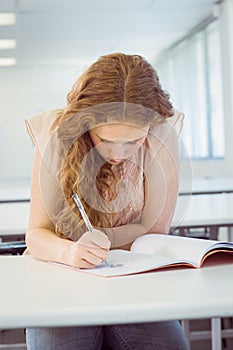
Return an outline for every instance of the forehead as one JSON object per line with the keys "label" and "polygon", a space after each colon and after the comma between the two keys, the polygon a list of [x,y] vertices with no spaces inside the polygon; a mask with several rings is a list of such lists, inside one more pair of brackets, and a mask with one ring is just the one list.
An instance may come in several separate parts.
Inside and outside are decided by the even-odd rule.
{"label": "forehead", "polygon": [[147,127],[139,127],[131,124],[114,123],[110,124],[97,126],[90,131],[93,135],[93,133],[97,136],[104,139],[106,138],[109,139],[119,138],[126,139],[138,139],[144,137],[147,133],[149,128]]}

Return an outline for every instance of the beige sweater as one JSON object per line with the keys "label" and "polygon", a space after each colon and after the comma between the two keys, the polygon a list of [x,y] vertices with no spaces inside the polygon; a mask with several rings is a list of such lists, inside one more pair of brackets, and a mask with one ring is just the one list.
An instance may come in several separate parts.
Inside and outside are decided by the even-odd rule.
{"label": "beige sweater", "polygon": [[[108,210],[115,213],[112,219],[111,227],[99,228],[108,235],[113,247],[120,246],[131,242],[143,234],[150,232],[164,233],[168,232],[171,220],[174,212],[178,189],[179,168],[178,153],[178,139],[183,121],[183,114],[176,112],[171,118],[167,119],[165,123],[160,124],[150,130],[144,144],[133,157],[119,165],[114,165],[113,170],[119,179],[118,196],[116,200],[108,203]],[[59,156],[58,147],[57,127],[55,122],[57,117],[57,110],[50,110],[38,114],[31,117],[26,120],[26,126],[33,143],[37,145],[43,159],[42,165],[40,171],[40,188],[45,208],[52,222],[56,225],[56,216],[60,209],[58,203],[63,194],[56,179],[56,173],[58,168],[62,161]],[[82,232],[72,232],[68,237],[73,240],[77,240],[85,230],[84,227]]]}

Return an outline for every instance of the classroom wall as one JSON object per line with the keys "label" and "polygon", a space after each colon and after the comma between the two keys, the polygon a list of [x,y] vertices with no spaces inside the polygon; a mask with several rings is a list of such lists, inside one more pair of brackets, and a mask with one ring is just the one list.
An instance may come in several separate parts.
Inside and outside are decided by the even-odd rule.
{"label": "classroom wall", "polygon": [[0,181],[11,180],[29,180],[31,173],[33,150],[33,145],[26,131],[24,123],[24,119],[31,115],[46,109],[57,108],[64,106],[67,94],[79,73],[74,67],[58,66],[54,67],[50,66],[42,67],[17,67],[1,68],[0,93]]}
{"label": "classroom wall", "polygon": [[222,56],[223,97],[225,129],[225,159],[205,161],[192,161],[193,177],[233,177],[233,158],[232,154],[233,144],[233,72],[233,0],[225,0],[218,6],[216,6],[216,14],[219,18],[220,24],[220,37]]}
{"label": "classroom wall", "polygon": [[[26,117],[43,110],[47,109],[60,107],[64,105],[66,95],[77,77],[81,72],[77,71],[76,67],[54,65],[38,66],[1,68],[0,93],[0,182],[6,180],[14,180],[30,179],[33,153],[33,146],[25,130],[24,121]],[[223,81],[225,125],[226,145],[226,162],[219,161],[215,162],[195,162],[192,164],[194,176],[233,176],[233,159],[232,155],[233,143],[233,65],[233,0],[224,0],[220,7],[221,37],[223,57]]]}
{"label": "classroom wall", "polygon": [[233,157],[232,153],[233,147],[233,0],[225,0],[221,6],[221,12],[220,19],[221,26],[222,58],[222,62],[223,84],[223,88],[225,123],[226,147],[226,160],[229,167],[229,170],[233,177]]}

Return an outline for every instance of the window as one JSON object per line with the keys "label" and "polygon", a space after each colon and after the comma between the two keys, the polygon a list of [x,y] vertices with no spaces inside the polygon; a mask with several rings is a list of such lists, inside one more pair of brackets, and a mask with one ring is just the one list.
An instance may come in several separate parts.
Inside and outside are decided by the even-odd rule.
{"label": "window", "polygon": [[218,22],[214,21],[197,33],[193,34],[172,48],[167,52],[157,61],[156,66],[163,88],[168,91],[171,96],[171,100],[176,109],[184,112],[186,119],[182,133],[182,138],[189,155],[193,159],[215,159],[224,157],[224,128],[223,117],[222,88],[220,48]]}

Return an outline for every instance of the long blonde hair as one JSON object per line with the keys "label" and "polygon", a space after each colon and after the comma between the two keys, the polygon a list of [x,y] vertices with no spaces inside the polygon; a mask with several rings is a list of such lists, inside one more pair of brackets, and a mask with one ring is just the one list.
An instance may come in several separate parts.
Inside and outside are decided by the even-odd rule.
{"label": "long blonde hair", "polygon": [[[98,198],[102,196],[103,190],[108,191],[108,202],[116,197],[115,185],[118,180],[114,174],[109,163],[105,163],[93,146],[88,130],[98,125],[113,122],[119,122],[142,126],[148,125],[153,126],[160,120],[173,116],[173,109],[168,95],[161,87],[157,73],[145,59],[138,55],[129,55],[117,53],[100,57],[95,63],[90,66],[74,85],[67,96],[67,107],[59,112],[58,125],[58,137],[60,141],[60,154],[64,159],[58,173],[59,182],[64,196],[60,211],[56,218],[56,232],[71,238],[74,232],[82,231],[83,221],[72,200],[72,194],[77,193],[81,197],[86,211],[93,225],[101,227],[108,227],[111,221],[111,217],[115,213],[107,213],[104,207],[100,210]],[[90,175],[95,175],[95,191],[91,203],[85,200],[82,190],[87,191],[93,188],[93,183],[87,175],[87,168]]]}

